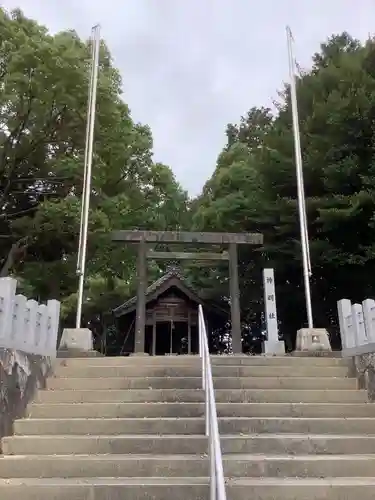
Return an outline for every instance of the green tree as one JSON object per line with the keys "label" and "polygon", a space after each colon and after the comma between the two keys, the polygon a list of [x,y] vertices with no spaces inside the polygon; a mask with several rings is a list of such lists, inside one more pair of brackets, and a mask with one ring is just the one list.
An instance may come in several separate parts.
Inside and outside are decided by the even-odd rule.
{"label": "green tree", "polygon": [[[20,278],[21,288],[38,299],[57,298],[63,300],[64,317],[71,322],[75,310],[77,279],[75,275],[82,190],[89,66],[90,62],[88,42],[80,40],[76,33],[70,31],[51,36],[45,28],[26,18],[18,9],[9,13],[0,8],[0,81],[2,88],[0,99],[0,195],[2,206],[0,217],[0,257],[2,261],[2,275],[13,274]],[[134,264],[134,249],[112,245],[109,236],[110,230],[131,228],[164,229],[179,227],[185,224],[187,196],[167,166],[154,163],[152,157],[152,136],[149,127],[132,121],[127,105],[122,101],[121,78],[103,41],[101,45],[95,136],[87,263],[87,283],[84,306],[85,322],[96,321],[121,300],[119,296],[133,290]]]}
{"label": "green tree", "polygon": [[[330,38],[314,56],[312,68],[300,76],[297,83],[305,183],[313,273],[312,282],[313,306],[316,326],[329,328],[333,334],[336,330],[336,300],[345,297],[358,300],[375,295],[374,286],[369,278],[374,273],[374,191],[375,179],[373,148],[374,139],[375,65],[375,40],[369,39],[364,45],[345,34]],[[275,267],[279,314],[283,333],[290,338],[306,321],[302,276],[292,122],[289,87],[283,89],[274,117],[265,109],[251,110],[238,125],[228,126],[228,143],[219,159],[215,172],[204,188],[203,193],[196,205],[195,224],[202,229],[210,227],[222,230],[261,231],[265,239],[264,247],[257,252],[246,250],[240,260],[244,317],[249,318],[261,305],[260,271],[265,265]]]}

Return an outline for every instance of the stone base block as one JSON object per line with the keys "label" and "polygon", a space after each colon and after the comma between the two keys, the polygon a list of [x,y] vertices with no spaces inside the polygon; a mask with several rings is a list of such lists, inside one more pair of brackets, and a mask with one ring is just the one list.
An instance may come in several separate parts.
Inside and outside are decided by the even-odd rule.
{"label": "stone base block", "polygon": [[93,342],[92,333],[89,329],[85,328],[71,328],[73,329],[67,328],[63,330],[63,332],[60,344],[60,350],[64,351],[65,350],[79,351],[82,352],[93,351]]}
{"label": "stone base block", "polygon": [[303,328],[297,331],[296,346],[296,351],[312,352],[321,351],[331,352],[332,351],[327,330],[322,328]]}
{"label": "stone base block", "polygon": [[130,356],[143,357],[148,357],[149,355],[148,353],[144,352],[134,352],[136,353],[131,353]]}
{"label": "stone base block", "polygon": [[75,358],[80,357],[78,358],[98,357],[103,357],[103,355],[102,354],[95,350],[85,351],[83,351],[79,349],[72,349],[62,348],[64,349],[59,349],[57,352],[57,358]]}
{"label": "stone base block", "polygon": [[289,354],[294,357],[322,357],[337,358],[341,358],[342,356],[341,351],[334,351],[330,350],[326,351],[327,350],[322,350],[320,351],[294,351]]}
{"label": "stone base block", "polygon": [[284,355],[285,353],[285,345],[284,341],[264,341],[264,346],[263,350],[265,355]]}

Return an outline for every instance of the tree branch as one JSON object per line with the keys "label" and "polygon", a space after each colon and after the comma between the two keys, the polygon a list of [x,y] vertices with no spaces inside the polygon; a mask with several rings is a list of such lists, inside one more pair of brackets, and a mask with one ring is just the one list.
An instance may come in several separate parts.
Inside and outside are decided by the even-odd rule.
{"label": "tree branch", "polygon": [[38,205],[27,208],[27,209],[16,212],[9,214],[0,214],[0,218],[5,219],[9,219],[18,216],[22,215],[22,216],[33,211],[37,210],[39,203]]}

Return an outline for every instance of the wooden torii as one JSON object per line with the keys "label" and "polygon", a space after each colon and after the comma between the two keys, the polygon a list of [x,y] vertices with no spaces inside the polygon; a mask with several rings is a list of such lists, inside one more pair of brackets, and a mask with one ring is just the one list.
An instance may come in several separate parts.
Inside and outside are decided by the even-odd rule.
{"label": "wooden torii", "polygon": [[[238,256],[237,245],[241,244],[254,245],[261,245],[263,241],[263,235],[258,233],[227,233],[205,232],[165,231],[121,230],[112,232],[112,242],[138,243],[137,262],[137,295],[135,337],[135,353],[144,353],[145,345],[146,304],[147,276],[147,259],[165,259],[207,261],[229,261],[230,300],[232,333],[232,346],[234,354],[242,354],[240,299],[238,271]],[[157,251],[147,248],[147,243],[162,244],[198,244],[227,246],[228,250],[221,253],[203,252],[173,252]]]}

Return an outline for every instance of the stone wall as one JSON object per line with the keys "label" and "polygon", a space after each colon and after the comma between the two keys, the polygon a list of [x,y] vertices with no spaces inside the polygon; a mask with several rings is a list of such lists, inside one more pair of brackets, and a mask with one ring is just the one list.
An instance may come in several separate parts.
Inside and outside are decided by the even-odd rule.
{"label": "stone wall", "polygon": [[32,401],[36,392],[40,388],[45,388],[47,378],[52,372],[51,358],[28,354],[21,351],[17,351],[0,348],[0,438],[7,435],[11,435],[13,431],[13,423],[15,419],[25,416],[28,403]]}
{"label": "stone wall", "polygon": [[368,393],[369,401],[375,402],[375,353],[368,353],[355,356],[352,359],[352,368],[353,372],[352,375],[356,377],[359,385],[359,389],[366,389]]}

